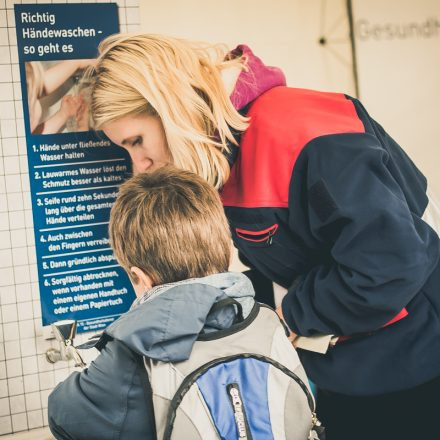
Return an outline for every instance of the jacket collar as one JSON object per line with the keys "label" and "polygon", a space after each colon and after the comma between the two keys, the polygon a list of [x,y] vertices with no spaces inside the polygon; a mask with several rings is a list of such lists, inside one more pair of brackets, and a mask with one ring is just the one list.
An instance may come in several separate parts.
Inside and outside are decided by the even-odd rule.
{"label": "jacket collar", "polygon": [[226,298],[231,298],[235,300],[241,305],[244,319],[248,316],[254,304],[254,292],[250,280],[242,273],[226,272],[202,278],[194,279],[158,286],[147,292],[140,299],[135,301],[131,309],[108,327],[105,332],[108,337],[121,341],[136,353],[150,358],[167,362],[184,360],[189,358],[194,343],[201,332],[210,333],[227,329],[233,325],[236,316],[235,307],[230,306],[219,309],[213,308],[214,304]]}
{"label": "jacket collar", "polygon": [[[247,45],[241,44],[231,51],[229,56],[236,57],[242,56],[246,58],[247,70],[242,70],[238,77],[234,88],[230,96],[231,101],[235,108],[244,116],[247,114],[253,101],[267,91],[274,87],[287,85],[284,73],[277,67],[266,66],[261,59],[257,57]],[[229,152],[223,152],[231,168],[234,164],[237,158],[239,150],[237,146],[229,142]],[[232,130],[235,139],[240,146],[242,133]]]}

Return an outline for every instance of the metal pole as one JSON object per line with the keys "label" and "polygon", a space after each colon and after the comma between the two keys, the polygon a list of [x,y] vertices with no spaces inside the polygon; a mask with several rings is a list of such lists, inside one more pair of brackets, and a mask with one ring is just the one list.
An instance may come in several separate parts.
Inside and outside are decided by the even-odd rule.
{"label": "metal pole", "polygon": [[359,87],[358,72],[357,65],[356,50],[354,30],[353,16],[352,1],[350,0],[346,1],[349,26],[349,34],[351,46],[352,58],[352,67],[354,84],[356,97],[359,98],[360,96]]}

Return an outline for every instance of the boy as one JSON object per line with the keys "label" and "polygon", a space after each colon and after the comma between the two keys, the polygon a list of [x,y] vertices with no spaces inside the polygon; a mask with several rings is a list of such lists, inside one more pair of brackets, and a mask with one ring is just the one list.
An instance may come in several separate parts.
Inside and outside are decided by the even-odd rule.
{"label": "boy", "polygon": [[314,403],[309,391],[305,374],[276,314],[267,307],[260,307],[253,299],[254,293],[250,282],[243,274],[227,272],[230,260],[231,244],[229,229],[217,191],[195,174],[166,166],[154,172],[137,175],[123,184],[111,213],[109,230],[111,243],[116,257],[131,279],[137,298],[129,311],[108,327],[95,346],[102,352],[89,368],[80,373],[76,372],[55,388],[49,399],[49,423],[54,436],[63,439],[100,439],[181,438],[186,440],[220,438],[281,438],[296,439],[319,438],[315,432]]}

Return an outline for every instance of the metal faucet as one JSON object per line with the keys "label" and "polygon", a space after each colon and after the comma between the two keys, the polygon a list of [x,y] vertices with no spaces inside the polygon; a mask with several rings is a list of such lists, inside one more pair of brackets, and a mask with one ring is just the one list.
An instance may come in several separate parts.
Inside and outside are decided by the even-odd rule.
{"label": "metal faucet", "polygon": [[55,363],[61,360],[66,361],[73,360],[75,364],[75,367],[85,367],[86,365],[78,351],[74,346],[73,343],[76,333],[77,323],[75,320],[63,320],[55,322],[51,326],[55,337],[60,343],[60,349],[51,348],[46,351],[46,358],[48,362]]}

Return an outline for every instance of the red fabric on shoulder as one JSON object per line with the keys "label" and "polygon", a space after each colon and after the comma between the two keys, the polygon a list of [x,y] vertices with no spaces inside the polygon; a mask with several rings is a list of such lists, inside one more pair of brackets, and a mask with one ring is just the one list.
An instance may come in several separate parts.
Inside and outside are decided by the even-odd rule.
{"label": "red fabric on shoulder", "polygon": [[305,145],[318,136],[346,133],[364,133],[365,129],[356,112],[353,102],[341,94],[284,87],[275,87],[262,95],[253,103],[248,114],[251,119],[249,128],[243,133],[238,158],[231,170],[231,175],[221,191],[221,195],[224,206],[246,207],[250,208],[261,207],[287,207],[290,180],[296,160]]}

